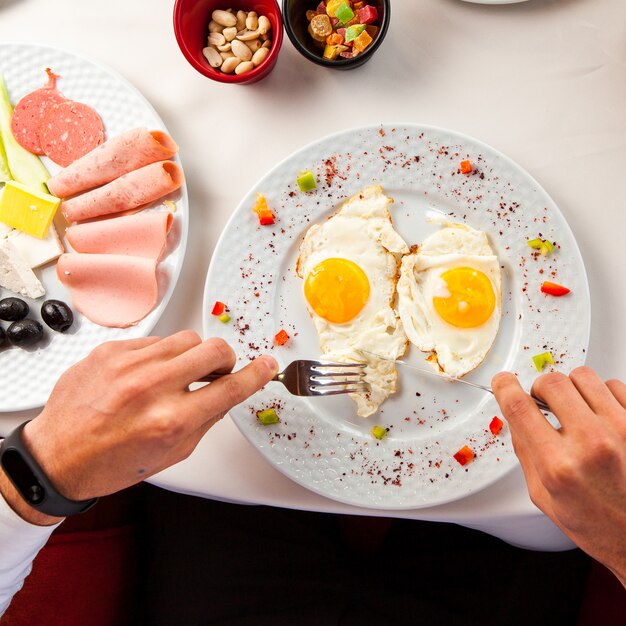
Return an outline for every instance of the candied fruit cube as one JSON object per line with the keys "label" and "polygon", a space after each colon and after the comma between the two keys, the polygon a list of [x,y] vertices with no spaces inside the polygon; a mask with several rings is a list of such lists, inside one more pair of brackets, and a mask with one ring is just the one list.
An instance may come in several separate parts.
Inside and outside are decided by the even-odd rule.
{"label": "candied fruit cube", "polygon": [[337,9],[343,4],[345,4],[345,0],[329,0],[326,6],[326,13],[331,17],[335,17]]}
{"label": "candied fruit cube", "polygon": [[360,23],[367,24],[371,24],[375,22],[378,18],[378,13],[377,8],[371,5],[367,5],[357,11],[358,18]]}
{"label": "candied fruit cube", "polygon": [[346,42],[351,42],[355,40],[365,29],[365,24],[358,24],[353,26],[347,27],[345,37]]}
{"label": "candied fruit cube", "polygon": [[348,22],[354,18],[356,14],[344,0],[335,12],[335,16],[344,24]]}
{"label": "candied fruit cube", "polygon": [[364,31],[353,41],[354,48],[360,52],[362,52],[371,44],[373,40],[367,32],[368,31]]}

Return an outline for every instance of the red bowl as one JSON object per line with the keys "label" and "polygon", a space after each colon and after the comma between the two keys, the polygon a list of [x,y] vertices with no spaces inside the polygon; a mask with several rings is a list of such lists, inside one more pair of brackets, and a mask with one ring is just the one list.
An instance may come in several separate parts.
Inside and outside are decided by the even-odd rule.
{"label": "red bowl", "polygon": [[[184,56],[197,71],[207,77],[220,82],[239,84],[248,84],[258,81],[270,73],[276,62],[283,38],[283,29],[281,12],[277,0],[237,0],[231,3],[227,0],[175,0],[173,18],[175,35],[179,46]],[[210,66],[202,52],[207,45],[208,27],[212,12],[217,9],[229,9],[254,11],[261,15],[267,16],[270,21],[272,29],[272,44],[269,55],[264,62],[254,69],[244,74],[226,74]]]}

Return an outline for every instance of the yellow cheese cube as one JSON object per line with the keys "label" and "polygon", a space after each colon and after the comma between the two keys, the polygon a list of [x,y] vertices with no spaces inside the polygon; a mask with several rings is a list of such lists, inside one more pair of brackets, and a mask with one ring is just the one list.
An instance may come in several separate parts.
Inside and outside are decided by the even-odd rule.
{"label": "yellow cheese cube", "polygon": [[8,180],[0,197],[0,222],[41,239],[45,237],[54,216],[60,204],[61,200],[55,196],[34,190],[21,183]]}

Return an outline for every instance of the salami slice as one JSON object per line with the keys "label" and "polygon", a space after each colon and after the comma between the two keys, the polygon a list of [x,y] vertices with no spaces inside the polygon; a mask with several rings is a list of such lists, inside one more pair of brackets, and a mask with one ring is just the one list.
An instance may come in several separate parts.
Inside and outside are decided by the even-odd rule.
{"label": "salami slice", "polygon": [[57,164],[66,167],[85,154],[100,145],[104,140],[104,128],[101,118],[94,109],[83,103],[67,100],[53,106],[47,111],[40,128],[40,135],[41,147],[46,155]]}
{"label": "salami slice", "polygon": [[45,154],[41,146],[39,131],[43,120],[50,109],[67,100],[56,88],[56,82],[57,76],[49,68],[45,68],[48,75],[48,81],[45,86],[26,95],[16,104],[11,120],[11,130],[16,140],[22,147],[31,152],[40,155]]}

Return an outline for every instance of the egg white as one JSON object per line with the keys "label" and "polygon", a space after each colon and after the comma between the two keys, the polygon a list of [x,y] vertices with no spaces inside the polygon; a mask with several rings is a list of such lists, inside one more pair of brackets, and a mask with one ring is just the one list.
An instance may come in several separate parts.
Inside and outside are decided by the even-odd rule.
{"label": "egg white", "polygon": [[[370,392],[350,394],[357,406],[357,414],[366,417],[374,413],[385,399],[396,390],[397,372],[393,361],[405,353],[408,341],[400,320],[393,306],[395,297],[399,262],[402,255],[409,252],[408,246],[393,227],[388,207],[392,200],[383,193],[381,186],[369,186],[346,201],[332,217],[322,224],[312,226],[307,232],[301,245],[296,271],[304,279],[320,262],[330,258],[344,258],[358,265],[368,278],[370,286],[369,298],[357,316],[348,322],[341,324],[330,322],[316,314],[307,301],[307,306],[319,337],[321,351],[326,359],[339,362],[366,362],[365,379],[370,385]],[[361,350],[373,353],[390,360],[379,359]]]}
{"label": "egg white", "polygon": [[[477,367],[484,359],[494,341],[498,331],[501,314],[501,272],[499,262],[490,245],[486,234],[465,225],[447,222],[441,230],[428,237],[416,251],[403,257],[398,285],[398,311],[408,338],[421,351],[432,353],[435,358],[429,360],[433,365],[451,376],[460,377]],[[490,279],[496,298],[494,310],[488,320],[480,326],[471,328],[459,328],[443,320],[434,308],[433,297],[445,297],[446,284],[440,277],[445,271],[466,266],[482,272]]]}

